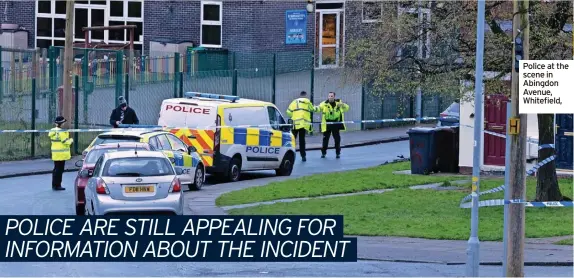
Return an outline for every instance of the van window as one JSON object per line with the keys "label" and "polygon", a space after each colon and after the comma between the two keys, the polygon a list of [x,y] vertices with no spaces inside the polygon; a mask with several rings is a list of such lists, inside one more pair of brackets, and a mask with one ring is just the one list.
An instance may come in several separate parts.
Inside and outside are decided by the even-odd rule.
{"label": "van window", "polygon": [[209,126],[215,126],[217,111],[216,107],[206,106],[199,105],[191,101],[188,103],[184,102],[176,103],[163,103],[161,109],[158,121],[158,125],[163,126],[168,126],[174,128],[180,128],[184,127],[193,128],[205,128]]}
{"label": "van window", "polygon": [[266,106],[259,106],[257,107],[241,107],[225,108],[224,113],[224,120],[225,125],[233,127],[236,126],[255,126],[253,125],[261,126],[268,129],[270,127],[264,125],[269,125],[268,114]]}
{"label": "van window", "polygon": [[269,123],[273,129],[278,130],[286,129],[284,128],[287,126],[281,126],[282,124],[286,124],[285,120],[284,119],[280,113],[275,107],[269,106],[267,107],[269,119]]}

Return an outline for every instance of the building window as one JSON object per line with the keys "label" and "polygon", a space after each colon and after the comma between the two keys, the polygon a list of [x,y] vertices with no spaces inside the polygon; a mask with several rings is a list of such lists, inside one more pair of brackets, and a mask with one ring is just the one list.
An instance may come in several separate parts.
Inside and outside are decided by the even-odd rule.
{"label": "building window", "polygon": [[383,16],[383,2],[381,1],[363,1],[362,4],[362,23],[382,22]]}
{"label": "building window", "polygon": [[430,9],[426,8],[403,8],[399,7],[398,11],[400,16],[411,16],[414,22],[416,22],[414,26],[419,29],[419,33],[418,40],[408,43],[403,47],[399,51],[399,56],[403,57],[406,56],[413,56],[419,59],[426,59],[430,57],[431,42],[429,29],[431,20],[431,13]]}
{"label": "building window", "polygon": [[[84,42],[84,33],[81,27],[124,25],[136,25],[134,40],[134,49],[141,51],[143,43],[143,0],[91,0],[87,1],[75,1],[74,42]],[[52,0],[50,1],[38,1],[36,7],[36,47],[45,48],[52,46],[63,46],[65,41],[65,32],[66,0]],[[106,43],[120,44],[129,43],[130,38],[128,30],[110,30],[106,31],[90,31],[90,41],[102,41]]]}
{"label": "building window", "polygon": [[214,1],[203,1],[201,4],[201,14],[200,45],[206,47],[217,47],[217,48],[222,46],[222,3]]}

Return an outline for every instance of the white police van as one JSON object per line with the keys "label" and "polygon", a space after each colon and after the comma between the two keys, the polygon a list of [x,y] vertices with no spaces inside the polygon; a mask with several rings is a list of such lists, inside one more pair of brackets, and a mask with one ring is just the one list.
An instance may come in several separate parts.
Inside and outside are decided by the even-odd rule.
{"label": "white police van", "polygon": [[200,155],[208,173],[222,177],[228,181],[238,181],[242,171],[265,170],[276,170],[277,175],[289,176],[292,171],[296,155],[295,139],[291,131],[291,120],[286,121],[275,105],[271,103],[257,100],[245,99],[233,96],[191,92],[187,92],[184,98],[165,99],[162,104],[157,125],[168,127],[169,131],[181,139],[187,144],[194,147]]}

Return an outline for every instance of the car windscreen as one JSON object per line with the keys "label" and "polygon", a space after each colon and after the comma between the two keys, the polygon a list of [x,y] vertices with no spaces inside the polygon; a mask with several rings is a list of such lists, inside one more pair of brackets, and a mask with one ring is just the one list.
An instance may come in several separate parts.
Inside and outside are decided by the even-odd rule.
{"label": "car windscreen", "polygon": [[153,176],[176,175],[171,164],[167,158],[151,157],[130,157],[128,158],[117,158],[108,160],[103,170],[103,176],[112,177],[146,177]]}
{"label": "car windscreen", "polygon": [[97,137],[93,145],[97,145],[109,143],[128,142],[138,142],[142,139],[136,136],[100,136],[98,137]]}
{"label": "car windscreen", "polygon": [[109,152],[126,151],[135,150],[134,146],[129,148],[123,147],[125,148],[113,148],[95,149],[91,150],[87,155],[84,161],[85,164],[95,164],[100,157],[104,154]]}

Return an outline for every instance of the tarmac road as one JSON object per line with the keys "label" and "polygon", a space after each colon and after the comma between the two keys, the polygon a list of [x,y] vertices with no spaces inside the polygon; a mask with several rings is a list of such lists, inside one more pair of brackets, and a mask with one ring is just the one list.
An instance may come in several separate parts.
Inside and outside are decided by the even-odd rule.
{"label": "tarmac road", "polygon": [[[0,179],[0,213],[4,215],[71,215],[75,213],[73,202],[74,197],[73,184],[77,172],[64,173],[63,185],[68,190],[60,192],[51,191],[51,175],[38,175],[5,179]],[[409,147],[407,141],[396,142],[362,147],[343,149],[341,159],[336,160],[334,150],[329,150],[325,159],[320,159],[320,151],[309,151],[307,155],[307,162],[302,162],[298,156],[291,178],[316,173],[348,170],[375,166],[396,159],[401,155],[405,157],[409,157]],[[208,183],[200,192],[185,192],[194,197],[199,197],[215,188],[236,187],[265,184],[275,180],[286,179],[282,177],[276,177],[274,171],[261,171],[259,172],[245,172],[241,181],[236,183],[212,184],[213,179],[208,176]]]}
{"label": "tarmac road", "polygon": [[[266,277],[275,276],[395,276],[464,276],[464,265],[425,264],[370,261],[360,261],[355,263],[184,263],[71,263],[67,262],[57,263],[0,263],[0,275],[5,276],[117,276],[133,277],[152,276],[246,276]],[[53,192],[50,185],[51,175],[45,175],[0,179],[0,213],[4,215],[70,215],[74,213],[72,184],[76,173],[64,173],[64,182],[68,190],[61,192]],[[327,159],[321,159],[319,151],[308,151],[308,161],[303,163],[298,159],[293,173],[293,177],[316,173],[346,170],[375,166],[394,159],[401,155],[408,157],[408,142],[396,142],[371,146],[343,149],[341,160],[335,160],[333,151],[329,151]],[[200,196],[218,188],[257,185],[280,179],[271,174],[263,173],[245,174],[245,180],[236,183],[208,185],[200,192],[187,192],[186,195]],[[572,267],[526,267],[526,276],[572,277]],[[481,266],[481,276],[500,276],[500,266]]]}

